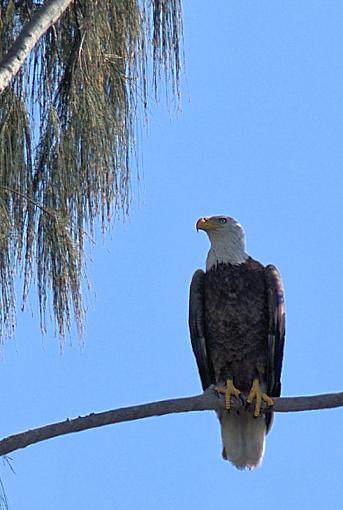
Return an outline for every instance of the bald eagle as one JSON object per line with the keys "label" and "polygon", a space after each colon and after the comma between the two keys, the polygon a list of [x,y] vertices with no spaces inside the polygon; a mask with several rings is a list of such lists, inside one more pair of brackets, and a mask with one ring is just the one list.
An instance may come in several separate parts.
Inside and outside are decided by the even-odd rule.
{"label": "bald eagle", "polygon": [[[238,469],[253,468],[261,463],[264,453],[265,437],[271,427],[273,417],[271,413],[261,413],[261,405],[263,401],[269,406],[273,404],[272,397],[280,396],[281,388],[280,380],[285,336],[285,319],[283,290],[279,271],[272,265],[264,266],[246,253],[243,229],[235,219],[224,216],[200,217],[195,227],[206,232],[211,243],[206,262],[206,273],[200,269],[193,274],[190,290],[189,323],[192,346],[198,367],[203,390],[214,384],[217,391],[224,394],[226,409],[218,413],[223,445],[222,457],[232,462]],[[241,398],[246,404],[230,410],[232,397]]]}

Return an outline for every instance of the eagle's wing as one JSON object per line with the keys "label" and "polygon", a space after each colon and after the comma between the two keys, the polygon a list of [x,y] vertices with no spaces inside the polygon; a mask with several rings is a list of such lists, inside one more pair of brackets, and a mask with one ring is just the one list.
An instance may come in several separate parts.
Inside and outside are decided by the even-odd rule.
{"label": "eagle's wing", "polygon": [[268,332],[268,346],[267,393],[272,397],[276,397],[280,396],[281,390],[281,374],[283,354],[285,338],[285,318],[284,295],[282,284],[281,277],[277,269],[272,264],[265,267],[268,292],[269,331]]}
{"label": "eagle's wing", "polygon": [[189,325],[192,347],[196,360],[202,384],[203,390],[206,390],[209,386],[215,382],[214,379],[212,366],[208,355],[205,336],[204,315],[204,281],[205,273],[200,269],[194,273],[190,288],[189,311]]}

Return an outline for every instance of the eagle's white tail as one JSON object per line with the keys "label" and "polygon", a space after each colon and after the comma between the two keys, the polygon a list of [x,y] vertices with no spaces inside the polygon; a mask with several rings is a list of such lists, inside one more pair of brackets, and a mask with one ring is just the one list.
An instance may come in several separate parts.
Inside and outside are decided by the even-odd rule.
{"label": "eagle's white tail", "polygon": [[221,411],[218,415],[220,421],[223,446],[223,457],[233,463],[238,469],[253,468],[259,465],[263,458],[265,442],[266,428],[266,424],[265,417],[254,418],[249,410],[242,409],[238,411],[234,410],[229,413],[226,411]]}

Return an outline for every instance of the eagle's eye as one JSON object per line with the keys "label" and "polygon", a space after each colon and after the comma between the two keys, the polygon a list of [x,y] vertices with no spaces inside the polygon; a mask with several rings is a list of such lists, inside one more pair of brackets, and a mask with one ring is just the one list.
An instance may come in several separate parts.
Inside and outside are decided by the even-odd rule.
{"label": "eagle's eye", "polygon": [[219,218],[219,220],[218,220],[220,224],[226,224],[227,223],[227,219],[225,218]]}

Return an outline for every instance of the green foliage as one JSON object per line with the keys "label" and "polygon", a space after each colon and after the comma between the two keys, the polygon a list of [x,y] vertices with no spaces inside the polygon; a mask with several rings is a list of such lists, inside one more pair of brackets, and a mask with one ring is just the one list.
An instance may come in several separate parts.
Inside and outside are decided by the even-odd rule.
{"label": "green foliage", "polygon": [[[133,160],[137,114],[146,110],[150,78],[149,67],[152,61],[152,85],[157,95],[157,82],[163,69],[176,97],[179,93],[181,17],[180,0],[154,0],[143,2],[136,0],[76,0],[61,18],[36,45],[27,64],[23,67],[10,88],[0,98],[0,332],[3,336],[12,334],[15,320],[14,279],[18,270],[23,270],[23,300],[24,304],[32,281],[37,281],[42,330],[46,329],[45,316],[51,295],[57,333],[62,337],[70,326],[72,308],[78,327],[82,331],[83,315],[81,288],[85,234],[92,233],[95,219],[99,218],[104,226],[114,217],[127,214],[130,202],[131,169]],[[0,58],[11,45],[22,26],[39,6],[29,1],[0,1],[2,17],[0,47]]]}

